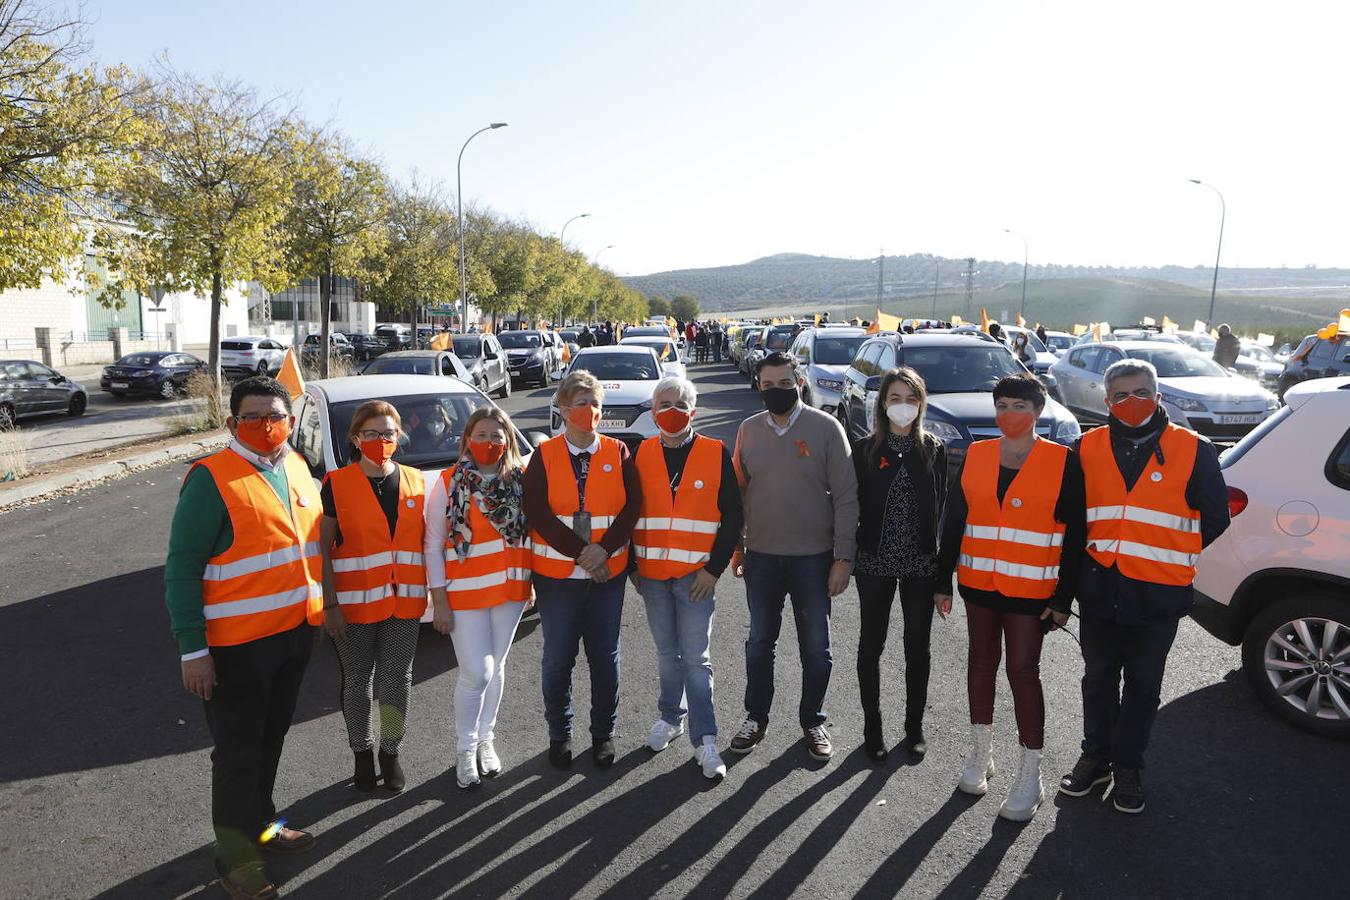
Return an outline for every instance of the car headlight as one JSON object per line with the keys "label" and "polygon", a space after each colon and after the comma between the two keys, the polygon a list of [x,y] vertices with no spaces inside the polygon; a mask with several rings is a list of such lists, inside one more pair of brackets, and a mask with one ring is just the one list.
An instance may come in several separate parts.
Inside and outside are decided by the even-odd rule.
{"label": "car headlight", "polygon": [[1165,392],[1161,392],[1162,399],[1165,403],[1169,403],[1186,412],[1203,412],[1208,411],[1206,406],[1201,400],[1176,395]]}
{"label": "car headlight", "polygon": [[653,409],[653,399],[650,398],[638,404],[638,408],[645,411]]}
{"label": "car headlight", "polygon": [[964,436],[956,426],[943,420],[929,420],[924,423],[925,430],[944,443],[963,440]]}
{"label": "car headlight", "polygon": [[839,380],[823,378],[817,378],[816,383],[819,387],[835,391],[841,391],[844,385],[843,381]]}
{"label": "car headlight", "polygon": [[1052,439],[1058,443],[1070,445],[1081,437],[1081,429],[1077,420],[1070,416],[1065,418],[1056,420],[1052,433]]}
{"label": "car headlight", "polygon": [[1278,409],[1280,404],[1277,396],[1273,394],[1269,393],[1266,396],[1266,411],[1273,411]]}

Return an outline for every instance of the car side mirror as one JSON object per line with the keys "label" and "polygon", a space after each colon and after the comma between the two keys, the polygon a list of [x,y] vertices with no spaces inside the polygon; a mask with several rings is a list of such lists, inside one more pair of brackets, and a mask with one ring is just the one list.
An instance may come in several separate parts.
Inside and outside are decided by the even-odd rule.
{"label": "car side mirror", "polygon": [[876,392],[880,390],[882,380],[882,376],[873,376],[867,378],[865,385],[865,390],[868,392]]}
{"label": "car side mirror", "polygon": [[533,448],[537,449],[545,442],[550,439],[550,435],[545,432],[536,430],[526,432],[526,437]]}

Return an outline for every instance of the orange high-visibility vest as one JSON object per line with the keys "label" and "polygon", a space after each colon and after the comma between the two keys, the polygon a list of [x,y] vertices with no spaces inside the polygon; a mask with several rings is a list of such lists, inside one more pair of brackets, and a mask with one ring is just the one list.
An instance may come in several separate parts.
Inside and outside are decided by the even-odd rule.
{"label": "orange high-visibility vest", "polygon": [[1031,451],[1000,502],[997,495],[1001,439],[979,441],[969,446],[960,483],[968,508],[957,571],[960,586],[999,593],[1005,596],[1044,600],[1052,596],[1057,586],[1065,525],[1054,518],[1069,449],[1037,437]]}
{"label": "orange high-visibility vest", "polygon": [[419,469],[399,465],[398,514],[392,537],[384,511],[358,461],[328,474],[343,543],[331,550],[335,595],[346,621],[356,624],[378,623],[389,618],[420,619],[426,608],[426,576],[423,556],[425,487],[423,475]]}
{"label": "orange high-visibility vest", "polygon": [[290,510],[255,466],[228,447],[196,463],[211,474],[229,515],[234,537],[229,549],[210,558],[201,579],[208,646],[233,646],[284,632],[305,623],[318,624],[322,621],[322,562],[318,536],[323,504],[307,467],[294,452],[287,455],[283,464],[288,481]]}
{"label": "orange high-visibility vest", "polygon": [[[586,489],[585,508],[591,515],[591,543],[599,543],[617,515],[621,512],[626,502],[626,493],[623,480],[619,441],[601,434],[598,438],[600,446],[590,460]],[[565,436],[561,434],[542,443],[538,450],[542,455],[549,486],[549,502],[552,513],[570,527],[573,514],[580,509],[579,491]],[[532,531],[532,560],[534,574],[560,579],[585,576],[585,571],[574,560],[552,548],[537,531]],[[611,553],[607,567],[612,578],[620,576],[627,570],[629,547],[625,546]]]}
{"label": "orange high-visibility vest", "polygon": [[1134,485],[1128,492],[1113,454],[1107,425],[1094,429],[1082,438],[1079,452],[1083,467],[1086,493],[1087,550],[1104,567],[1116,566],[1123,575],[1141,581],[1177,586],[1192,584],[1202,544],[1199,512],[1186,501],[1186,488],[1194,468],[1199,438],[1189,430],[1170,423],[1158,439],[1164,463],[1160,464],[1154,452]]}
{"label": "orange high-visibility vest", "polygon": [[649,438],[638,448],[635,465],[642,483],[642,508],[633,533],[633,543],[638,572],[642,577],[660,580],[679,578],[702,567],[708,562],[720,521],[718,499],[722,469],[722,442],[696,434],[678,488],[672,498],[670,478],[659,436]]}
{"label": "orange high-visibility vest", "polygon": [[[470,503],[469,522],[473,537],[468,556],[461,562],[455,550],[455,535],[448,531],[444,549],[447,601],[452,610],[488,608],[506,602],[526,601],[530,598],[531,554],[529,537],[520,547],[510,547],[495,526],[475,503]],[[454,471],[453,466],[441,475],[448,497],[450,481]]]}

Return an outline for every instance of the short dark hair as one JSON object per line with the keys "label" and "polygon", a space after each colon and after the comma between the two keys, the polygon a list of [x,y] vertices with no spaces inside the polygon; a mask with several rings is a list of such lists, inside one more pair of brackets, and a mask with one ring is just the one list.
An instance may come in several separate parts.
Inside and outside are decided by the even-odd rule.
{"label": "short dark hair", "polygon": [[777,366],[787,366],[795,371],[798,365],[798,361],[795,355],[789,354],[783,351],[773,351],[768,354],[757,363],[755,375],[757,380],[762,369],[766,367]]}
{"label": "short dark hair", "polygon": [[1002,397],[1027,401],[1032,403],[1038,411],[1042,410],[1046,404],[1047,392],[1043,384],[1035,377],[1026,373],[1005,376],[1000,379],[993,390],[993,398],[995,402]]}
{"label": "short dark hair", "polygon": [[288,414],[292,409],[291,397],[288,389],[275,379],[267,376],[253,376],[237,382],[232,388],[230,398],[230,408],[232,416],[238,416],[243,399],[250,396],[275,397],[281,399]]}

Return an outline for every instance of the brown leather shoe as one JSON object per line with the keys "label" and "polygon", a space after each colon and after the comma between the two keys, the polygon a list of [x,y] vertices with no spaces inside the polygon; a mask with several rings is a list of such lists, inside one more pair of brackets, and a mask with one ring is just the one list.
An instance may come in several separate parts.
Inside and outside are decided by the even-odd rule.
{"label": "brown leather shoe", "polygon": [[828,761],[833,756],[833,748],[830,736],[824,725],[820,725],[804,730],[804,737],[810,756],[817,761]]}
{"label": "brown leather shoe", "polygon": [[279,896],[275,887],[268,879],[260,862],[249,862],[237,866],[221,877],[220,884],[228,896],[237,900],[272,900]]}
{"label": "brown leather shoe", "polygon": [[271,838],[265,841],[260,841],[259,846],[264,850],[279,854],[292,854],[304,852],[312,849],[315,844],[315,838],[309,833],[281,826]]}

